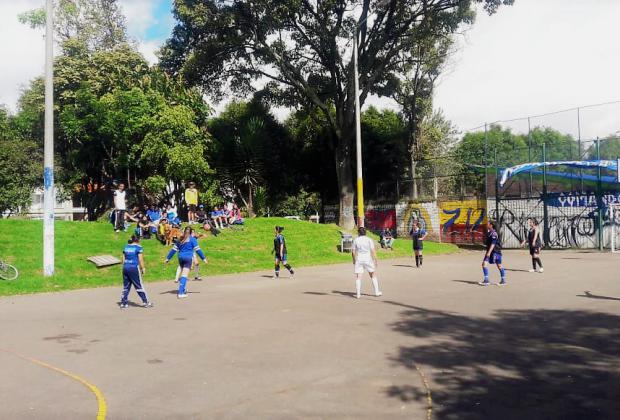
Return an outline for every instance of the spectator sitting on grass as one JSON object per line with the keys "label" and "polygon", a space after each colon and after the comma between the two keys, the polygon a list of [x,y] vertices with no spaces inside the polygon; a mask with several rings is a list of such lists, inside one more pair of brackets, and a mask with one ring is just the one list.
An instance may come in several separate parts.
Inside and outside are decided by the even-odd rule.
{"label": "spectator sitting on grass", "polygon": [[147,215],[150,221],[156,225],[158,225],[160,221],[162,216],[160,211],[158,207],[152,204],[147,212]]}
{"label": "spectator sitting on grass", "polygon": [[223,225],[222,218],[223,214],[216,205],[211,213],[211,217],[216,228],[221,229],[223,229]]}
{"label": "spectator sitting on grass", "polygon": [[393,246],[394,240],[391,230],[386,228],[382,230],[380,237],[380,243],[382,248],[386,248],[392,250],[393,250]]}
{"label": "spectator sitting on grass", "polygon": [[157,227],[156,239],[157,238],[162,244],[166,245],[166,233],[169,227],[168,219],[164,218],[163,217]]}
{"label": "spectator sitting on grass", "polygon": [[147,217],[148,216],[142,216],[137,225],[136,232],[140,238],[149,239],[150,239],[151,235],[151,224]]}
{"label": "spectator sitting on grass", "polygon": [[198,207],[197,211],[195,213],[195,221],[200,224],[203,224],[207,222],[208,217],[206,212],[204,208],[204,205],[200,204]]}
{"label": "spectator sitting on grass", "polygon": [[237,204],[234,204],[233,207],[231,215],[231,220],[233,221],[229,222],[233,225],[242,225],[244,222],[242,217],[241,212]]}

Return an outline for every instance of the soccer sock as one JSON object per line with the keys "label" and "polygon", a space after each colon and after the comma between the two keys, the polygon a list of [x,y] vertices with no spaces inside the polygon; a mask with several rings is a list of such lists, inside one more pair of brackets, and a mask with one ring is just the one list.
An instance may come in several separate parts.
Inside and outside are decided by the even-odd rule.
{"label": "soccer sock", "polygon": [[356,296],[359,297],[361,296],[361,280],[360,278],[356,278],[355,282],[356,286]]}
{"label": "soccer sock", "polygon": [[380,293],[378,282],[378,278],[375,276],[373,277],[372,278],[372,282],[375,293],[376,294]]}
{"label": "soccer sock", "polygon": [[483,272],[484,281],[488,281],[489,274],[488,267],[484,267],[482,268]]}
{"label": "soccer sock", "polygon": [[287,268],[288,271],[292,274],[293,274],[293,270],[290,264],[286,263],[288,264],[284,264],[285,268]]}
{"label": "soccer sock", "polygon": [[500,271],[501,279],[503,282],[505,279],[505,270],[506,269],[502,268],[498,271]]}
{"label": "soccer sock", "polygon": [[536,258],[537,261],[539,266],[541,267],[539,268],[543,268],[542,262],[540,258],[541,257]]}
{"label": "soccer sock", "polygon": [[180,277],[179,284],[178,294],[180,295],[186,293],[186,289],[187,277],[183,276],[184,277]]}
{"label": "soccer sock", "polygon": [[194,270],[194,274],[195,278],[201,277],[200,276],[200,266],[199,264],[195,264]]}
{"label": "soccer sock", "polygon": [[534,270],[536,270],[537,266],[537,260],[536,258],[532,258],[532,265]]}
{"label": "soccer sock", "polygon": [[176,270],[175,278],[175,282],[178,282],[180,277],[181,272],[182,270],[180,266],[178,266]]}
{"label": "soccer sock", "polygon": [[275,277],[279,277],[279,274],[280,268],[279,264],[276,264],[275,267]]}
{"label": "soccer sock", "polygon": [[422,266],[423,264],[423,255],[420,255],[419,258],[419,265]]}
{"label": "soccer sock", "polygon": [[420,263],[420,259],[418,255],[415,256],[416,267],[419,267]]}

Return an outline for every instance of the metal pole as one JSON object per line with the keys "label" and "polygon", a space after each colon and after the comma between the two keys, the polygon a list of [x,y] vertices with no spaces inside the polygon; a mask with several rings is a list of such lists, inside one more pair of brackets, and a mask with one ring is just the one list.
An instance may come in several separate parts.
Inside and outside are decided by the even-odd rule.
{"label": "metal pole", "polygon": [[495,220],[498,225],[498,229],[501,229],[502,224],[501,219],[499,212],[499,202],[500,198],[499,189],[499,169],[497,155],[497,149],[495,146],[494,152],[495,174],[495,207],[496,213]]}
{"label": "metal pole", "polygon": [[46,0],[46,34],[45,89],[45,121],[44,144],[44,227],[43,266],[44,276],[48,277],[53,275],[55,270],[54,251],[54,209],[55,205],[54,188],[54,163],[53,90],[53,0]]}
{"label": "metal pole", "polygon": [[364,205],[363,188],[362,165],[361,125],[359,94],[358,58],[358,43],[357,39],[358,33],[356,29],[353,42],[354,80],[355,110],[356,138],[356,154],[357,176],[357,190],[358,224],[359,228],[364,226]]}
{"label": "metal pole", "polygon": [[[531,130],[531,126],[530,117],[528,117],[528,163],[531,163],[531,145],[532,141]],[[532,174],[530,169],[529,174],[529,196],[527,197],[532,197]]]}
{"label": "metal pole", "polygon": [[[577,113],[578,135],[578,155],[579,159],[577,160],[581,160],[583,159],[582,154],[581,133],[580,118],[580,108],[577,108]],[[584,189],[583,186],[583,174],[581,169],[579,170],[580,178],[580,189],[582,193]]]}
{"label": "metal pole", "polygon": [[[598,234],[599,250],[602,251],[604,250],[603,235],[603,210],[602,187],[602,183],[601,176],[602,174],[600,165],[598,166],[597,173],[597,196],[598,218]],[[600,160],[600,140],[597,136],[596,142],[596,146],[597,160],[601,161]]]}
{"label": "metal pole", "polygon": [[485,183],[484,187],[485,199],[488,199],[488,170],[487,172],[488,166],[487,154],[488,152],[488,138],[487,123],[485,123],[485,128],[484,149],[484,167],[485,173],[484,175]]}
{"label": "metal pole", "polygon": [[[548,212],[547,193],[546,164],[543,167],[543,189],[542,193],[543,203],[543,239],[544,245],[547,249],[549,246],[550,238],[549,231]],[[546,154],[546,143],[543,143],[542,147],[543,161],[545,164],[547,159]]]}

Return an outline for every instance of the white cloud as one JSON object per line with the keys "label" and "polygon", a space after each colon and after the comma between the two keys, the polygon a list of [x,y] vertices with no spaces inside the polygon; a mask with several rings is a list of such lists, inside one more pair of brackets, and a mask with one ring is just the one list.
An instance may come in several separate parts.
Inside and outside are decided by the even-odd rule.
{"label": "white cloud", "polygon": [[145,58],[150,64],[154,64],[158,62],[158,59],[156,55],[157,50],[161,47],[162,43],[161,41],[138,41],[137,47],[139,51]]}
{"label": "white cloud", "polygon": [[158,2],[151,0],[119,0],[122,11],[126,18],[128,30],[131,36],[141,39],[145,36],[147,29],[158,22],[155,16],[155,9]]}
{"label": "white cloud", "polygon": [[[620,85],[616,71],[620,66],[620,50],[617,41],[617,18],[620,14],[620,2],[613,0],[573,0],[569,2],[562,0],[517,0],[513,6],[501,8],[496,15],[490,16],[480,13],[477,21],[461,43],[461,48],[452,65],[452,71],[444,75],[437,90],[435,105],[444,109],[447,116],[462,129],[474,128],[482,123],[544,113],[585,105],[620,99]],[[582,139],[607,135],[620,129],[620,103],[619,105],[582,110],[581,116]],[[531,125],[545,125],[577,136],[577,119],[576,110],[561,114],[533,119]],[[516,131],[526,131],[527,120],[506,124]]]}
{"label": "white cloud", "polygon": [[18,14],[44,5],[44,0],[22,0],[18,2],[12,2],[4,1],[0,2],[0,52],[0,103],[8,106],[11,110],[15,111],[17,102],[21,89],[27,86],[30,80],[44,73],[45,44],[42,30],[34,30],[27,26],[20,23],[17,18]]}

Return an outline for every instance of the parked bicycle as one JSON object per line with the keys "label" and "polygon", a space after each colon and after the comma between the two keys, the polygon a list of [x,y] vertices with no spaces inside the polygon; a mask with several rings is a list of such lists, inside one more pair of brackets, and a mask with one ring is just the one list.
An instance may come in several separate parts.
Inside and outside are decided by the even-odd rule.
{"label": "parked bicycle", "polygon": [[13,280],[17,278],[19,273],[18,272],[17,268],[11,265],[0,259],[0,279],[7,280]]}

